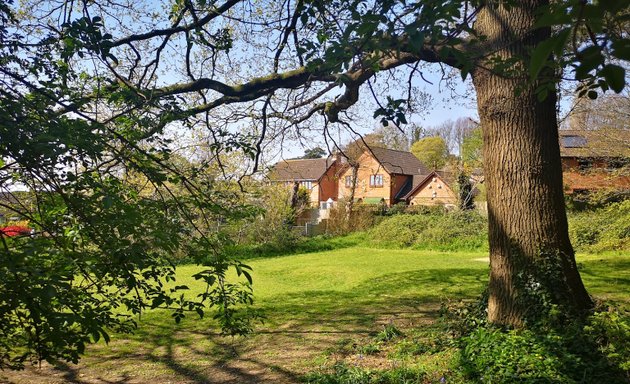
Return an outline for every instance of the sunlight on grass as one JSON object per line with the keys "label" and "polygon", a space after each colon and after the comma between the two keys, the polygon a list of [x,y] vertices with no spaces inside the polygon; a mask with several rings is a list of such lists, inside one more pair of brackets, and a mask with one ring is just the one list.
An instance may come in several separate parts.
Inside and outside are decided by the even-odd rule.
{"label": "sunlight on grass", "polygon": [[[139,321],[139,328],[134,335],[114,335],[110,345],[99,344],[90,347],[81,365],[91,377],[99,377],[106,381],[126,380],[130,376],[142,382],[150,378],[160,381],[189,382],[220,382],[222,377],[244,382],[252,382],[251,372],[262,372],[280,382],[297,382],[300,373],[311,371],[332,359],[344,349],[351,354],[356,353],[355,343],[372,340],[384,324],[391,324],[418,335],[419,340],[431,334],[441,303],[463,300],[475,300],[483,290],[488,278],[488,254],[481,252],[460,252],[454,253],[420,250],[392,250],[351,247],[331,251],[249,260],[248,264],[253,268],[255,307],[266,316],[265,323],[257,325],[254,334],[244,338],[221,337],[210,314],[200,321],[193,313],[177,325],[167,311],[159,310],[146,312]],[[630,309],[630,256],[618,253],[577,256],[581,273],[588,290],[597,297],[616,302]],[[412,358],[415,366],[428,373],[444,371],[452,358],[447,350],[445,356],[428,354],[419,359],[415,353],[406,357],[403,351],[383,351],[388,360],[403,362]],[[203,268],[198,266],[180,266],[177,270],[177,284],[190,286],[189,296],[194,296],[203,290],[203,285],[190,276]]]}

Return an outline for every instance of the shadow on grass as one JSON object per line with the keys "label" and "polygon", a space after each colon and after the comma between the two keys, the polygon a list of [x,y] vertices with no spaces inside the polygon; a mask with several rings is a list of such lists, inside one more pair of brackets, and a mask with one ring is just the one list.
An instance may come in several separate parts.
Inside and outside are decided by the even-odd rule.
{"label": "shadow on grass", "polygon": [[364,282],[349,290],[339,291],[335,289],[298,292],[275,296],[267,299],[260,306],[272,324],[277,325],[288,320],[298,329],[318,328],[325,324],[339,324],[346,323],[361,326],[373,325],[375,318],[383,315],[414,314],[432,317],[436,315],[435,309],[442,301],[450,299],[471,299],[478,296],[487,280],[487,271],[483,269],[431,269],[389,274]]}
{"label": "shadow on grass", "polygon": [[630,307],[630,257],[624,257],[620,256],[611,258],[610,257],[599,259],[583,261],[579,263],[580,269],[580,273],[589,292],[596,296],[603,296],[607,299],[611,299],[616,302],[624,302],[626,307]]}
{"label": "shadow on grass", "polygon": [[437,318],[440,304],[444,299],[473,299],[480,292],[487,277],[487,271],[483,269],[434,269],[390,274],[364,282],[348,290],[339,291],[332,289],[293,293],[267,298],[257,306],[267,315],[267,320],[250,337],[233,339],[219,335],[212,319],[186,320],[177,326],[165,311],[148,314],[141,322],[137,333],[124,339],[120,336],[109,346],[98,345],[90,351],[82,363],[80,371],[71,366],[58,365],[57,369],[62,371],[64,382],[75,383],[141,383],[148,382],[209,383],[298,383],[303,372],[313,368],[314,361],[338,342],[340,338],[359,339],[379,331],[385,322],[392,321],[398,326],[404,320],[411,324],[420,319],[429,324]]}

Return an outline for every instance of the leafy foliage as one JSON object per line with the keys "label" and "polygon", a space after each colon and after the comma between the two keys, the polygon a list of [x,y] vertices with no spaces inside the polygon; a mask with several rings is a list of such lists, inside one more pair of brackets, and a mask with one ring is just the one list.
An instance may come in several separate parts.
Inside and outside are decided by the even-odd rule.
{"label": "leafy foliage", "polygon": [[410,151],[424,164],[431,169],[438,169],[444,166],[448,158],[448,148],[443,138],[436,136],[431,137],[425,137],[412,144]]}
{"label": "leafy foliage", "polygon": [[[598,91],[605,92],[609,90],[620,93],[626,85],[626,71],[621,62],[630,60],[630,40],[627,34],[627,25],[630,8],[630,1],[626,0],[588,2],[575,1],[565,2],[553,2],[540,10],[540,16],[537,23],[538,27],[552,27],[555,31],[553,37],[539,45],[532,51],[529,71],[532,79],[537,77],[545,67],[558,68],[569,68],[573,73],[575,80],[582,82],[579,91],[580,96],[587,96],[592,99],[597,98]],[[545,96],[549,89],[541,89],[541,95]]]}
{"label": "leafy foliage", "polygon": [[476,127],[469,133],[471,134],[465,136],[462,143],[461,156],[463,164],[466,169],[470,169],[481,168],[483,164],[483,159],[482,148],[483,144],[481,127]]}
{"label": "leafy foliage", "polygon": [[[93,54],[113,60],[109,49],[111,35],[101,33],[102,19],[96,17],[79,19],[63,24],[64,40],[44,39],[35,45],[27,44],[13,23],[0,30],[2,73],[0,99],[0,207],[27,222],[33,233],[0,233],[0,331],[0,368],[21,368],[29,362],[64,360],[76,363],[88,343],[110,339],[110,332],[132,332],[139,314],[151,308],[169,308],[177,323],[189,312],[204,317],[205,307],[214,307],[223,331],[229,334],[242,334],[248,331],[249,316],[234,308],[252,303],[251,279],[246,266],[223,256],[221,235],[208,231],[208,219],[247,214],[247,209],[232,209],[230,195],[217,190],[211,178],[192,163],[180,168],[176,163],[164,131],[167,122],[178,110],[167,99],[139,106],[136,97],[122,84],[99,89],[97,80],[81,72],[81,66],[69,66],[71,59]],[[181,252],[208,265],[208,269],[195,277],[207,283],[207,292],[192,299],[182,295],[187,286],[165,287],[176,279],[172,256]],[[86,101],[95,91],[111,105],[102,118],[98,103],[91,104]],[[226,279],[229,268],[248,278],[245,283],[229,284]],[[3,2],[0,11],[3,22],[17,23],[11,9]],[[159,105],[163,113],[153,113]]]}
{"label": "leafy foliage", "polygon": [[578,212],[574,212],[569,215],[569,232],[573,244],[580,250],[592,252],[598,252],[610,250],[630,250],[630,244],[630,200],[626,200],[621,202],[610,204],[600,208]]}
{"label": "leafy foliage", "polygon": [[333,367],[333,373],[312,373],[307,375],[304,379],[306,383],[313,384],[356,384],[360,383],[365,384],[389,384],[412,383],[421,383],[426,379],[427,375],[422,369],[404,368],[400,368],[389,370],[374,370],[364,369],[357,367],[351,367],[345,364],[338,364]]}
{"label": "leafy foliage", "polygon": [[420,214],[400,214],[387,218],[369,231],[369,237],[373,245],[382,246],[425,248],[444,250],[469,249],[485,249],[487,245],[486,220],[476,211]]}
{"label": "leafy foliage", "polygon": [[319,147],[314,147],[316,148],[306,149],[304,155],[300,158],[307,159],[315,159],[324,157],[326,155],[326,151],[323,148]]}
{"label": "leafy foliage", "polygon": [[478,382],[489,383],[509,381],[531,383],[539,382],[556,383],[598,383],[602,382],[621,383],[626,382],[630,358],[627,347],[630,340],[630,325],[628,319],[615,310],[611,309],[595,312],[583,322],[576,320],[562,328],[545,328],[515,329],[507,330],[489,327],[479,327],[460,339],[461,347],[461,364],[466,375]]}

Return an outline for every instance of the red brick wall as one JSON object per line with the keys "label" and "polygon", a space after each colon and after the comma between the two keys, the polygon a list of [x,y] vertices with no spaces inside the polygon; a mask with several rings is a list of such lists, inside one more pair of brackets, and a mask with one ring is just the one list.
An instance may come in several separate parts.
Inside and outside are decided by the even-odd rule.
{"label": "red brick wall", "polygon": [[333,201],[337,201],[338,197],[338,177],[339,163],[335,162],[327,171],[320,180],[320,201],[327,201],[330,197]]}

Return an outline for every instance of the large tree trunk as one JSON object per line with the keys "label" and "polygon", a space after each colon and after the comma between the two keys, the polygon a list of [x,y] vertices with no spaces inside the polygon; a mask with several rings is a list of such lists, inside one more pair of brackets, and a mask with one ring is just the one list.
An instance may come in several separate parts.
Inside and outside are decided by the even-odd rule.
{"label": "large tree trunk", "polygon": [[[550,31],[543,29],[533,30],[535,11],[544,1],[524,0],[507,10],[497,1],[490,1],[478,16],[474,29],[488,38],[481,48],[489,54],[481,59],[472,75],[477,94],[478,107],[484,142],[484,157],[489,215],[490,274],[488,312],[489,321],[496,323],[519,326],[531,315],[532,308],[526,298],[529,290],[540,287],[539,281],[527,281],[551,266],[554,278],[546,287],[553,302],[579,314],[593,305],[583,285],[575,263],[574,252],[569,240],[564,200],[556,111],[556,98],[553,92],[543,101],[538,101],[536,89],[540,82],[529,82],[526,62],[528,51],[549,36]],[[516,58],[525,59],[509,65],[511,72],[502,72],[489,60],[498,57],[507,62]]]}

